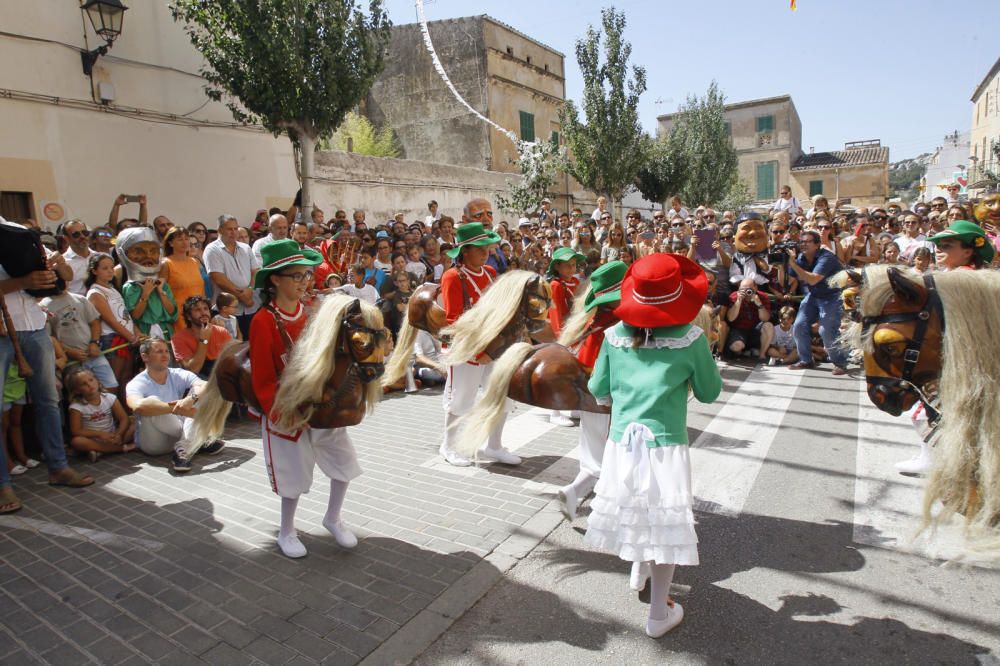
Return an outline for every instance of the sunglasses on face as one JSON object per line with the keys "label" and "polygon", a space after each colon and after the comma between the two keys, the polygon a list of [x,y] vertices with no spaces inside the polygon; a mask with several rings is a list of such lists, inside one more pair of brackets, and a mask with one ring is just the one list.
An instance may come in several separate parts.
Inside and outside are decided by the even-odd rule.
{"label": "sunglasses on face", "polygon": [[683,228],[685,224],[681,223],[673,223],[669,226],[672,228]]}
{"label": "sunglasses on face", "polygon": [[817,228],[821,230],[827,230],[832,229],[832,226],[828,225],[818,225]]}
{"label": "sunglasses on face", "polygon": [[773,229],[772,232],[774,234],[782,234],[787,232],[787,229]]}
{"label": "sunglasses on face", "polygon": [[112,234],[110,232],[106,232],[102,231],[103,232],[97,232],[95,233],[95,237],[100,238],[111,238]]}
{"label": "sunglasses on face", "polygon": [[74,239],[86,238],[90,236],[90,232],[87,230],[78,230],[70,234],[70,237]]}

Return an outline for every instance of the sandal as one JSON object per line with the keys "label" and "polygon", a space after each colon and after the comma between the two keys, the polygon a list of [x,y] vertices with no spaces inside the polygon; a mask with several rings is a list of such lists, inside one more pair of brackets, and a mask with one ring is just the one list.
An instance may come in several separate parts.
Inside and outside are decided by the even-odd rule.
{"label": "sandal", "polygon": [[22,508],[22,505],[10,485],[0,487],[0,514],[4,514],[16,512]]}
{"label": "sandal", "polygon": [[54,486],[63,486],[77,488],[88,486],[93,484],[95,480],[92,476],[80,474],[71,468],[67,467],[49,475],[49,485]]}
{"label": "sandal", "polygon": [[9,470],[9,474],[12,476],[22,475],[28,471],[28,467],[21,464],[17,464]]}

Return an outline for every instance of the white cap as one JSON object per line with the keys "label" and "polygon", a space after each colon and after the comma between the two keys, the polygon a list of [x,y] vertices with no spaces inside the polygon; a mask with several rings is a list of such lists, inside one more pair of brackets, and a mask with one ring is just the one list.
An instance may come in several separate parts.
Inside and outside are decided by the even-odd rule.
{"label": "white cap", "polygon": [[521,217],[518,222],[518,226],[529,226],[531,225],[531,221],[526,217]]}

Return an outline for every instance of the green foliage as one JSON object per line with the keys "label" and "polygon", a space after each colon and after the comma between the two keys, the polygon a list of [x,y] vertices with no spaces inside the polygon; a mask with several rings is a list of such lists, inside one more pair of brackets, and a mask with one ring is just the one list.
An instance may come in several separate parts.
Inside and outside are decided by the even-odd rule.
{"label": "green foliage", "polygon": [[520,158],[517,162],[521,173],[520,181],[508,181],[509,189],[507,193],[498,193],[495,197],[498,207],[513,214],[529,216],[537,211],[541,202],[555,181],[558,171],[565,162],[565,151],[555,142],[545,140],[532,143],[523,143],[519,144]]}
{"label": "green foliage", "polygon": [[317,139],[330,136],[368,91],[381,70],[391,25],[381,0],[370,0],[367,14],[351,0],[172,0],[170,7],[175,20],[182,21],[192,43],[208,62],[201,72],[208,83],[205,91],[211,99],[225,102],[238,122],[257,122],[276,135],[284,133],[302,148],[303,208],[308,213],[313,151]]}
{"label": "green foliage", "polygon": [[655,138],[645,137],[647,146],[644,152],[647,158],[640,168],[635,180],[635,186],[647,201],[663,204],[669,196],[682,190],[686,179],[686,155],[682,152],[682,147],[672,134]]}
{"label": "green foliage", "polygon": [[379,130],[364,116],[355,112],[351,111],[330,138],[321,144],[324,149],[347,152],[349,150],[356,154],[375,157],[399,157],[400,151],[396,137],[391,127],[386,126]]}
{"label": "green foliage", "polygon": [[602,33],[589,26],[585,38],[576,40],[576,56],[584,81],[582,109],[586,119],[582,121],[576,104],[569,99],[560,113],[562,129],[572,159],[566,163],[565,169],[584,186],[593,191],[606,194],[615,199],[620,198],[625,188],[633,183],[641,165],[645,160],[644,151],[646,140],[640,125],[637,109],[640,95],[646,90],[646,73],[644,67],[632,66],[630,80],[628,63],[632,46],[622,38],[626,23],[624,14],[610,8],[602,11]]}
{"label": "green foliage", "polygon": [[670,141],[675,142],[684,158],[686,177],[683,187],[677,192],[685,203],[692,206],[717,203],[729,193],[737,177],[737,155],[725,126],[724,117],[725,95],[719,90],[716,82],[712,81],[705,97],[689,96],[675,116]]}
{"label": "green foliage", "polygon": [[719,211],[724,211],[729,210],[733,211],[738,215],[746,210],[754,200],[754,196],[749,184],[741,178],[737,177],[723,199],[718,203],[717,207]]}

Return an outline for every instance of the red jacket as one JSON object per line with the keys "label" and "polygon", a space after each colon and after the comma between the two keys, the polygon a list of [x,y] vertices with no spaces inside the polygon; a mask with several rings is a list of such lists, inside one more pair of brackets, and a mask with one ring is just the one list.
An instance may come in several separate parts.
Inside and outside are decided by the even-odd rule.
{"label": "red jacket", "polygon": [[555,336],[559,335],[564,324],[571,313],[576,291],[580,283],[579,277],[572,276],[568,279],[555,278],[550,281],[550,286],[552,298],[552,306],[549,311],[549,320]]}
{"label": "red jacket", "polygon": [[[272,314],[267,308],[260,308],[251,321],[249,340],[249,353],[252,371],[251,375],[254,392],[263,410],[263,415],[267,416],[271,413],[281,374],[287,361],[286,347]],[[306,310],[300,302],[295,313],[287,313],[274,306],[276,311],[282,316],[285,329],[294,344],[305,326],[307,319]]]}
{"label": "red jacket", "polygon": [[[470,307],[475,304],[496,278],[496,272],[491,266],[484,266],[479,273],[474,273],[463,266],[455,266],[445,271],[441,279],[441,287],[440,291],[447,320],[449,324],[453,323],[465,312],[465,294],[468,296]],[[463,294],[463,280],[465,284],[465,293]]]}
{"label": "red jacket", "polygon": [[592,331],[584,340],[577,351],[577,358],[587,369],[592,370],[595,364],[605,337],[604,331],[618,323],[618,318],[611,312],[599,311],[591,324]]}

